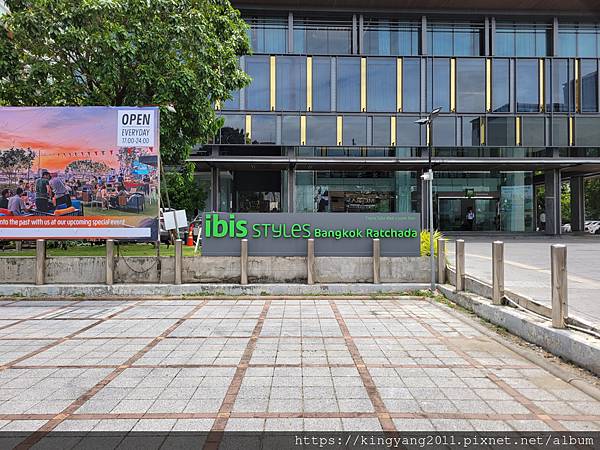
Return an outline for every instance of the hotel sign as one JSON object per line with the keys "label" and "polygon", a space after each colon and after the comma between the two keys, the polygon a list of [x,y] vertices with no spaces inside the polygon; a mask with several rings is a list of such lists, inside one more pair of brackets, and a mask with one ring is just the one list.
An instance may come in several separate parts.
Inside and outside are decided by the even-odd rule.
{"label": "hotel sign", "polygon": [[206,256],[240,256],[240,239],[248,239],[248,252],[250,256],[307,256],[307,239],[315,239],[315,256],[372,256],[372,239],[381,239],[381,256],[420,256],[420,215],[413,213],[204,213],[202,233],[202,254]]}

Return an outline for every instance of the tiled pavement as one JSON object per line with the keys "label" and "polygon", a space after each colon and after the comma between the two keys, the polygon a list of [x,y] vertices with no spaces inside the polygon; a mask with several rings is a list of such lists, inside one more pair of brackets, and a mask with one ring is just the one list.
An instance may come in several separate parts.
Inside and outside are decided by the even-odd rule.
{"label": "tiled pavement", "polygon": [[377,299],[228,299],[144,301],[3,302],[0,306],[0,431],[144,430],[159,431],[281,430],[371,431],[382,430],[600,430],[600,403],[489,338],[437,305],[418,298]]}

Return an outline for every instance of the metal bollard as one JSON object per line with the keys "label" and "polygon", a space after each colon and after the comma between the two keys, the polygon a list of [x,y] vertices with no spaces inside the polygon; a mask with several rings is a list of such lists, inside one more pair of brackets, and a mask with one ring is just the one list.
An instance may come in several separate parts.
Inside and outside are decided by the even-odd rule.
{"label": "metal bollard", "polygon": [[106,284],[111,286],[114,282],[114,263],[115,265],[114,256],[114,240],[110,239],[106,239]]}
{"label": "metal bollard", "polygon": [[46,249],[46,245],[45,240],[39,238],[36,242],[36,270],[35,281],[36,285],[43,285],[45,282],[45,269]]}
{"label": "metal bollard", "polygon": [[248,275],[247,271],[248,261],[248,240],[242,238],[241,243],[240,265],[241,271],[240,284],[244,285],[248,285]]}
{"label": "metal bollard", "polygon": [[315,283],[315,266],[314,243],[314,239],[310,238],[307,242],[307,284],[311,285]]}
{"label": "metal bollard", "polygon": [[502,241],[494,241],[492,244],[492,278],[493,286],[492,303],[496,305],[502,305],[504,296],[504,245]]}
{"label": "metal bollard", "polygon": [[456,272],[456,291],[464,291],[465,287],[465,241],[460,239],[455,241]]}
{"label": "metal bollard", "polygon": [[380,240],[378,239],[373,239],[373,254],[372,258],[373,262],[373,284],[380,284],[380,267],[381,261]]}
{"label": "metal bollard", "polygon": [[447,240],[441,237],[438,241],[438,284],[445,284],[446,280],[446,244]]}
{"label": "metal bollard", "polygon": [[183,245],[181,239],[177,239],[175,242],[175,265],[174,269],[175,273],[174,280],[174,284],[178,285],[182,283],[182,273],[183,251]]}
{"label": "metal bollard", "polygon": [[557,328],[565,328],[565,320],[568,316],[568,300],[567,267],[567,247],[562,244],[556,244],[551,246],[551,278],[552,300],[552,327]]}

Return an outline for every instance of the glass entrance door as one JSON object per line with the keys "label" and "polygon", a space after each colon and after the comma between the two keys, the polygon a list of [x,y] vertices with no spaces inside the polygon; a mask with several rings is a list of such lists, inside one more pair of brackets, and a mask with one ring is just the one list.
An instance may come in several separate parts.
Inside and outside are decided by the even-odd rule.
{"label": "glass entrance door", "polygon": [[472,208],[475,214],[475,218],[473,231],[497,231],[500,222],[498,208],[498,199],[494,198],[468,198],[464,197],[446,198],[442,197],[438,199],[438,228],[443,231],[464,231],[468,230],[466,218],[468,209]]}

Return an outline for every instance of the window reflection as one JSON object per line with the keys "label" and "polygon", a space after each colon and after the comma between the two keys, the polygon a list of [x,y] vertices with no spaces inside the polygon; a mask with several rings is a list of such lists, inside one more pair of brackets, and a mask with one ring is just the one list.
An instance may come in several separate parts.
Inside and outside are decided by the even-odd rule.
{"label": "window reflection", "polygon": [[433,22],[428,24],[428,33],[427,38],[429,54],[436,56],[479,56],[483,54],[482,50],[483,36],[483,24],[479,23],[437,23]]}
{"label": "window reflection", "polygon": [[521,56],[528,57],[537,56],[542,57],[548,55],[548,41],[550,37],[550,33],[549,24],[543,23],[534,23],[530,24],[505,21],[496,21],[495,48],[495,55],[500,56]]}
{"label": "window reflection", "polygon": [[444,112],[450,112],[450,60],[446,58],[437,58],[435,59],[428,59],[427,64],[427,110],[429,111],[440,106]]}
{"label": "window reflection", "polygon": [[327,57],[313,57],[312,76],[312,82],[313,90],[312,94],[313,111],[331,111],[331,59]]}
{"label": "window reflection", "polygon": [[515,119],[512,117],[488,117],[487,122],[487,144],[491,146],[515,146]]}
{"label": "window reflection", "polygon": [[369,58],[367,61],[367,107],[368,111],[379,112],[390,112],[396,110],[396,59],[384,58]]}
{"label": "window reflection", "polygon": [[290,111],[306,110],[306,58],[294,56],[282,56],[277,58],[276,65],[276,80],[277,96],[276,101],[277,109],[281,110]]}
{"label": "window reflection", "polygon": [[276,144],[276,115],[252,115],[252,144]]}
{"label": "window reflection", "polygon": [[337,58],[337,111],[360,111],[360,58]]}
{"label": "window reflection", "polygon": [[433,126],[433,140],[432,144],[437,147],[438,146],[456,146],[456,132],[455,117],[450,117],[440,116],[435,119]]}
{"label": "window reflection", "polygon": [[281,141],[282,145],[300,145],[300,116],[282,116],[282,124]]}
{"label": "window reflection", "polygon": [[244,144],[246,140],[245,137],[245,115],[223,115],[224,124],[220,131],[220,144]]}
{"label": "window reflection", "polygon": [[598,101],[597,97],[598,91],[598,61],[594,60],[581,60],[581,108],[582,112],[598,112]]}
{"label": "window reflection", "polygon": [[378,116],[374,116],[372,119],[372,144],[375,146],[388,146],[391,144],[390,127],[390,117]]}
{"label": "window reflection", "polygon": [[556,59],[552,61],[552,110],[555,112],[566,112],[574,110],[573,96],[575,83],[574,80],[574,69],[573,65],[569,60],[563,59]]}
{"label": "window reflection", "polygon": [[401,56],[418,55],[419,51],[419,26],[418,22],[408,21],[398,21],[386,19],[378,19],[373,18],[365,20],[364,29],[364,52],[369,55],[397,55]]}
{"label": "window reflection", "polygon": [[509,88],[510,90],[509,60],[501,59],[494,59],[492,63],[492,111],[497,112],[510,112],[510,99]]}
{"label": "window reflection", "polygon": [[480,117],[468,116],[462,117],[462,134],[463,146],[480,146],[480,134],[481,130],[480,123]]}
{"label": "window reflection", "polygon": [[599,51],[600,39],[600,26],[588,24],[566,24],[560,23],[558,34],[558,55],[573,57],[577,56],[582,57],[597,57],[600,55]]}
{"label": "window reflection", "polygon": [[414,58],[404,58],[403,63],[403,111],[410,112],[416,112],[420,111],[420,74],[421,72],[420,67],[421,63],[420,59]]}
{"label": "window reflection", "polygon": [[330,146],[336,146],[336,116],[307,116],[307,145]]}
{"label": "window reflection", "polygon": [[420,137],[421,135],[421,126],[414,122],[420,118],[416,116],[409,116],[399,115],[397,118],[397,127],[396,146],[419,146],[421,141]]}
{"label": "window reflection", "polygon": [[325,21],[308,18],[294,18],[294,49],[295,53],[311,54],[351,54],[351,40],[352,20],[336,20]]}
{"label": "window reflection", "polygon": [[269,74],[270,68],[268,56],[251,56],[246,58],[246,72],[252,79],[251,84],[246,87],[246,108],[249,110],[269,110],[270,94],[270,81]]}
{"label": "window reflection", "polygon": [[342,135],[343,145],[348,146],[362,146],[366,145],[366,117],[362,116],[344,116],[343,120]]}
{"label": "window reflection", "polygon": [[283,17],[250,17],[245,19],[249,26],[247,32],[253,53],[283,53],[287,52],[287,19]]}
{"label": "window reflection", "polygon": [[600,128],[598,125],[598,119],[589,117],[577,117],[575,121],[575,126],[576,146],[585,146],[596,147],[600,141]]}
{"label": "window reflection", "polygon": [[485,60],[481,59],[458,59],[456,65],[457,75],[457,111],[462,112],[483,112],[485,109]]}
{"label": "window reflection", "polygon": [[565,115],[565,117],[553,117],[551,122],[552,124],[552,146],[568,146],[568,119]]}
{"label": "window reflection", "polygon": [[516,60],[516,99],[518,112],[539,112],[539,75],[538,60],[532,59],[527,60]]}
{"label": "window reflection", "polygon": [[534,117],[526,116],[521,119],[522,128],[521,137],[523,147],[524,146],[545,146],[545,119],[542,117]]}

